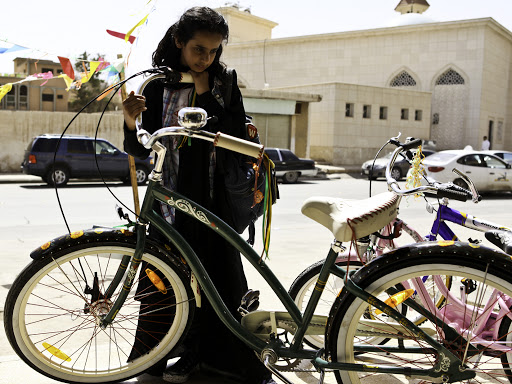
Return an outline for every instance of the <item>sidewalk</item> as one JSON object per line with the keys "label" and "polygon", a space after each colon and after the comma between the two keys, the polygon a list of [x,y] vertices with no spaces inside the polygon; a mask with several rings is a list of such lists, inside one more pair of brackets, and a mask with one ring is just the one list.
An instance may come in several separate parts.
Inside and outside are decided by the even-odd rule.
{"label": "sidewalk", "polygon": [[[335,174],[352,173],[360,173],[360,165],[344,165],[346,166],[321,165],[317,164],[316,166],[319,170],[318,174],[313,178],[336,178]],[[40,177],[31,175],[27,175],[22,173],[0,173],[0,184],[13,183],[44,183]]]}

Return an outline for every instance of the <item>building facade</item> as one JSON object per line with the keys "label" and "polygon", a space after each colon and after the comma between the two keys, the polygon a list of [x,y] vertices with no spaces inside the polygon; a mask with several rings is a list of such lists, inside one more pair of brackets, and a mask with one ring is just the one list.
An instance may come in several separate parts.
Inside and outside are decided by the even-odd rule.
{"label": "building facade", "polygon": [[14,74],[11,76],[6,76],[0,77],[0,86],[9,83],[13,83],[12,89],[0,102],[0,110],[25,111],[37,111],[64,112],[68,110],[68,101],[69,95],[66,89],[65,81],[61,78],[53,78],[48,80],[42,79],[29,81],[18,84],[13,84],[33,74],[52,72],[53,76],[58,76],[63,72],[60,63],[55,62],[48,60],[40,60],[25,58],[16,58],[14,61]]}
{"label": "building facade", "polygon": [[[433,22],[367,30],[265,40],[230,42],[226,47],[224,59],[229,66],[235,67],[248,88],[295,91],[320,94],[323,101],[310,105],[310,156],[316,160],[323,160],[338,164],[358,164],[372,156],[386,139],[402,131],[402,137],[410,136],[436,140],[438,149],[461,148],[468,144],[478,148],[484,135],[490,136],[493,149],[512,149],[511,96],[512,33],[491,18],[448,22]],[[380,111],[387,111],[387,119],[382,121]],[[353,109],[352,116],[345,111],[350,104]],[[404,18],[415,16],[404,14]]]}

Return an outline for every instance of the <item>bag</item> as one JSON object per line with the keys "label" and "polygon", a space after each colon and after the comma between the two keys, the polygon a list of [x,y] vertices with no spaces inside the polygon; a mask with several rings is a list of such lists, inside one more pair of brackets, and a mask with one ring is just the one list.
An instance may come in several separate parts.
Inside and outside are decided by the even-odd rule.
{"label": "bag", "polygon": [[[265,153],[261,160],[244,155],[238,155],[234,154],[232,160],[225,165],[225,180],[228,203],[232,212],[233,227],[240,235],[249,226],[249,237],[248,242],[253,246],[255,234],[255,222],[259,217],[264,216],[263,228],[264,236],[264,252],[268,252],[272,206],[279,197],[275,168],[273,163]],[[245,137],[240,138],[260,144],[257,128],[248,121],[245,125]]]}
{"label": "bag", "polygon": [[[271,199],[271,205],[275,203],[278,192],[273,161],[272,162],[265,153],[263,158],[259,163],[257,159],[245,155],[233,156],[232,161],[225,165],[225,182],[228,195],[228,201],[233,213],[233,217],[234,229],[239,233],[244,232],[251,222],[254,223],[258,218],[264,214],[266,209],[265,198]],[[255,139],[242,138],[242,139],[259,143],[259,139],[256,135]],[[246,124],[247,129],[254,130],[255,128],[251,123]]]}

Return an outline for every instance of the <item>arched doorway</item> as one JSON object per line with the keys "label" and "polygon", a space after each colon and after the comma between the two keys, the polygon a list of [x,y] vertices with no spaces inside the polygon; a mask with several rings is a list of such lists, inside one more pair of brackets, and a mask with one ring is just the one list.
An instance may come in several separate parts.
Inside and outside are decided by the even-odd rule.
{"label": "arched doorway", "polygon": [[437,77],[433,86],[432,103],[432,115],[431,138],[436,141],[438,150],[459,148],[461,143],[465,142],[465,120],[467,105],[467,85],[465,80],[460,73],[452,68],[448,68]]}

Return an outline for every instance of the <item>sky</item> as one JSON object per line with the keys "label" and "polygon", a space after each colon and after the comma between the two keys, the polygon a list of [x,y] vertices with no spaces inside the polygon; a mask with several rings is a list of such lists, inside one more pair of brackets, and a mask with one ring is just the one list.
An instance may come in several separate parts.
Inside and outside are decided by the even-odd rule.
{"label": "sky", "polygon": [[[4,8],[0,27],[0,48],[15,44],[30,48],[22,51],[0,54],[0,73],[13,73],[13,58],[26,57],[57,61],[57,56],[67,57],[72,61],[85,51],[93,55],[100,54],[110,61],[116,59],[117,55],[130,56],[129,67],[150,67],[150,55],[169,26],[174,23],[185,10],[194,5],[205,5],[213,8],[235,3],[224,0],[181,1],[169,0],[90,0],[86,1],[60,0],[13,0]],[[296,0],[241,0],[236,2],[242,9],[250,8],[252,14],[279,23],[272,31],[272,38],[286,37],[378,28],[396,25],[402,19],[394,9],[400,0],[318,0],[307,2]],[[449,21],[490,17],[512,32],[512,0],[428,0],[430,7],[422,16],[434,21]],[[147,23],[133,33],[140,38],[132,45],[107,34],[106,29],[125,33],[133,27],[150,11]]]}

